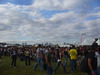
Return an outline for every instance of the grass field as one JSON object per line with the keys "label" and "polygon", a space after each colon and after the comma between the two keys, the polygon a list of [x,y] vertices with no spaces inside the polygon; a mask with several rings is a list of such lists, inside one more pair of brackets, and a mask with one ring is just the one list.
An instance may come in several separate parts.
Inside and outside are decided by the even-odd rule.
{"label": "grass field", "polygon": [[[26,67],[25,65],[25,61],[18,61],[17,59],[17,65],[15,69],[14,68],[10,66],[11,62],[11,57],[7,57],[3,56],[2,59],[2,61],[0,63],[0,75],[47,75],[46,71],[41,72],[40,67],[40,66],[39,64],[35,72],[33,69],[33,67],[35,63],[35,61],[31,61],[31,66],[30,67]],[[73,73],[72,74],[70,69],[69,62],[68,65],[66,68],[68,72],[70,72],[68,75],[88,75],[79,71],[79,68],[77,68],[77,70]],[[57,73],[51,75],[65,75],[67,74],[64,74],[64,71],[61,65],[56,72]],[[53,69],[54,69],[56,65],[54,62],[53,65],[52,63]]]}

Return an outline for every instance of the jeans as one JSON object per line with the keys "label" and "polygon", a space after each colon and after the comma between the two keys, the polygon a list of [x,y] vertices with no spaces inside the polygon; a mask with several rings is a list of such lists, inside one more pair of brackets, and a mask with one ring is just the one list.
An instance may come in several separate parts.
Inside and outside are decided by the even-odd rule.
{"label": "jeans", "polygon": [[76,70],[77,65],[76,64],[77,60],[72,60],[72,58],[70,62],[72,62],[70,64],[72,73],[75,69]]}
{"label": "jeans", "polygon": [[41,70],[42,72],[43,70],[42,58],[38,57],[37,60],[37,61],[33,69],[34,69],[34,71],[40,62]]}
{"label": "jeans", "polygon": [[17,56],[15,55],[12,56],[12,61],[11,66],[12,64],[15,68],[16,66],[16,60]]}
{"label": "jeans", "polygon": [[61,62],[60,60],[57,64],[56,69],[55,67],[54,74],[58,68],[59,68],[60,64],[61,64],[64,70],[65,73],[67,73],[65,66],[62,64],[61,63]]}
{"label": "jeans", "polygon": [[68,56],[66,55],[64,55],[65,59],[65,66],[67,66],[68,58]]}
{"label": "jeans", "polygon": [[47,75],[51,75],[53,71],[51,64],[50,65],[49,67],[47,64]]}
{"label": "jeans", "polygon": [[[100,75],[100,72],[98,70],[94,70],[95,74],[96,75]],[[92,75],[91,71],[89,74],[88,72],[88,75]]]}
{"label": "jeans", "polygon": [[30,67],[30,56],[25,56],[25,64],[27,67],[27,59]]}

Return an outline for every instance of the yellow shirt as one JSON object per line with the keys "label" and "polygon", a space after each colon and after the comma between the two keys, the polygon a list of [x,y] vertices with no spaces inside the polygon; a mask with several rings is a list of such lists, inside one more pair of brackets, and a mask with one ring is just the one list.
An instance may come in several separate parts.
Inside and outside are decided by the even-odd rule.
{"label": "yellow shirt", "polygon": [[77,59],[77,50],[76,49],[72,49],[69,51],[71,58],[72,59]]}

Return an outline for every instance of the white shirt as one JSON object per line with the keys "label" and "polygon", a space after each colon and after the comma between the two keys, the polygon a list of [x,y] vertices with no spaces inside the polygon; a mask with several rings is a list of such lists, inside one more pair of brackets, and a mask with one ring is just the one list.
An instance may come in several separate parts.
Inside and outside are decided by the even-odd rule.
{"label": "white shirt", "polygon": [[38,53],[40,52],[40,48],[39,48],[35,51],[37,51],[37,59],[39,57]]}
{"label": "white shirt", "polygon": [[50,52],[46,49],[45,52],[46,53]]}

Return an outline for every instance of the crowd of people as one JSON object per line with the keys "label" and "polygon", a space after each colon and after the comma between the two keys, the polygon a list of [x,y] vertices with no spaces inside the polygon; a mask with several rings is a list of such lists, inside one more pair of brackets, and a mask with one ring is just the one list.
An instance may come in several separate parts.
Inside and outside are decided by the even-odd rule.
{"label": "crowd of people", "polygon": [[[37,66],[40,64],[41,71],[46,70],[47,70],[47,75],[51,75],[52,73],[56,73],[56,72],[60,65],[62,65],[63,69],[66,74],[71,73],[66,70],[68,64],[68,60],[70,60],[70,66],[71,72],[75,72],[75,71],[77,68],[77,66],[80,66],[81,59],[85,57],[88,58],[88,64],[89,68],[88,75],[100,75],[97,67],[97,59],[96,54],[99,54],[100,50],[100,48],[97,44],[96,41],[91,45],[93,46],[77,46],[77,47],[73,45],[70,47],[64,47],[54,46],[56,47],[48,46],[44,46],[40,44],[39,43],[38,47],[33,46],[31,47],[25,46],[21,47],[11,46],[4,48],[6,47],[0,47],[0,62],[2,59],[3,54],[5,56],[11,56],[12,60],[11,65],[12,66],[15,68],[16,68],[16,62],[17,64],[16,60],[23,61],[25,61],[25,65],[26,67],[31,65],[30,61],[34,61],[36,62],[34,66],[33,65],[33,70],[36,70]],[[52,66],[52,63],[56,63],[56,66],[53,70]],[[64,57],[65,59],[65,60],[63,59]]]}

